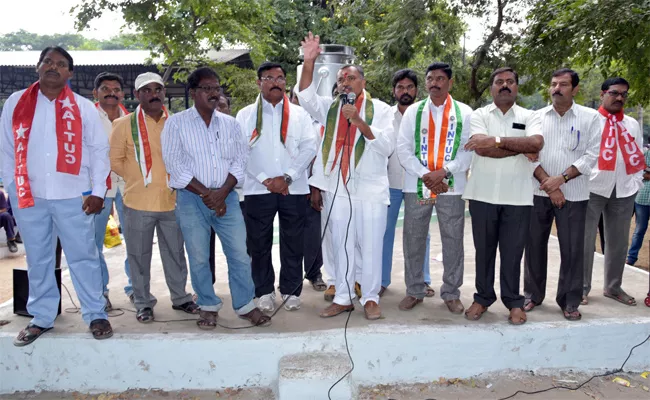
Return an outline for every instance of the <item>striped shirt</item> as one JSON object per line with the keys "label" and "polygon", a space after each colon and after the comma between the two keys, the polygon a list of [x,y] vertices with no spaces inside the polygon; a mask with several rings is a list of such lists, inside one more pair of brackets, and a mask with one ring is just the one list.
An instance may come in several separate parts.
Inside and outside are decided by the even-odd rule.
{"label": "striped shirt", "polygon": [[162,145],[163,159],[170,177],[169,186],[176,189],[185,188],[194,177],[208,188],[220,188],[225,182],[228,174],[232,174],[237,180],[240,187],[243,180],[249,150],[240,126],[233,117],[214,111],[209,127],[205,123],[196,109],[193,107],[169,117],[162,133]]}
{"label": "striped shirt", "polygon": [[[641,205],[650,206],[650,181],[645,181],[644,179],[643,183],[643,187],[639,191],[635,199],[635,202]],[[644,154],[646,166],[646,171],[650,171],[650,150],[646,150]]]}
{"label": "striped shirt", "polygon": [[[575,104],[561,117],[551,105],[537,111],[541,120],[543,136],[545,141],[544,146],[539,155],[539,164],[549,176],[559,176],[572,165],[582,174],[559,187],[567,201],[585,201],[589,199],[589,179],[592,169],[597,161],[600,144],[601,132],[597,112],[593,109]],[[548,197],[547,193],[539,189],[539,183],[533,176],[534,195]]]}

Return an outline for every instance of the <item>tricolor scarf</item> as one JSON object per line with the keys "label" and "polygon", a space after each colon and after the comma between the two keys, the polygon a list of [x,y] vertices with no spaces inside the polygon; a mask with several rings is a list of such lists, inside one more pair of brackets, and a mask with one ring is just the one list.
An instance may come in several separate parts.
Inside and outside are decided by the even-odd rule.
{"label": "tricolor scarf", "polygon": [[646,167],[643,153],[636,142],[634,138],[627,130],[623,122],[624,114],[622,111],[616,114],[611,114],[601,106],[598,110],[600,114],[606,118],[606,122],[601,137],[601,141],[600,152],[598,160],[598,166],[599,170],[608,171],[614,171],[615,169],[618,150],[618,142],[623,143],[623,147],[621,150],[625,164],[627,175],[631,175],[642,170]]}
{"label": "tricolor scarf", "polygon": [[[261,95],[258,95],[256,102],[256,112],[255,127],[250,138],[249,143],[250,147],[254,146],[262,135],[263,120],[263,108]],[[285,145],[288,129],[290,113],[290,100],[285,93],[283,102],[282,119],[281,123],[280,138],[282,144]]]}
{"label": "tricolor scarf", "polygon": [[[129,114],[129,112],[126,108],[122,103],[118,103],[118,104],[120,111],[120,117],[124,116]],[[106,181],[107,189],[109,190],[112,188],[111,173],[110,171]],[[105,112],[101,107],[99,103],[100,102],[94,102],[95,106],[99,111],[100,109]]]}
{"label": "tricolor scarf", "polygon": [[[340,153],[343,153],[341,157],[341,174],[345,183],[348,175],[353,144],[357,129],[355,125],[348,125],[348,121],[343,115],[341,111],[341,100],[340,95],[332,104],[329,109],[327,116],[324,135],[322,142],[322,155],[325,175],[328,176],[335,167]],[[356,99],[355,104],[358,113],[363,107],[365,111],[365,122],[371,126],[374,114],[374,107],[370,95],[364,90],[361,96]],[[354,147],[354,157],[355,167],[357,166],[362,156],[365,149],[365,139],[361,134]],[[335,152],[333,156],[332,166],[329,171],[326,169],[331,156],[331,148],[335,139]],[[334,136],[335,125],[337,127],[336,138]],[[348,133],[350,140],[346,140],[346,133]]]}
{"label": "tricolor scarf", "polygon": [[[136,159],[139,164],[144,180],[145,187],[152,182],[152,176],[151,172],[152,166],[152,158],[148,132],[144,112],[139,105],[131,116],[131,131],[134,144],[135,155]],[[168,119],[168,110],[163,106],[163,118]]]}
{"label": "tricolor scarf", "polygon": [[[82,120],[80,111],[73,92],[67,84],[61,91],[55,101],[55,116],[57,143],[57,161],[56,168],[57,172],[79,175],[82,156]],[[40,87],[39,82],[35,82],[25,91],[17,102],[12,119],[12,129],[14,133],[15,173],[15,179],[19,208],[26,208],[34,206],[34,201],[31,190],[27,168],[27,159],[29,139]]]}
{"label": "tricolor scarf", "polygon": [[[455,100],[448,94],[445,104],[442,119],[441,133],[438,142],[437,154],[434,153],[435,149],[436,127],[430,108],[432,104],[430,98],[420,102],[417,110],[415,132],[415,154],[422,164],[431,171],[439,170],[446,164],[455,159],[461,140],[463,124],[460,108]],[[428,189],[420,177],[417,182],[417,188],[418,200],[426,202],[437,197]],[[453,189],[453,176],[448,183],[449,187]],[[453,103],[454,114],[450,115]],[[429,128],[421,128],[423,124]]]}

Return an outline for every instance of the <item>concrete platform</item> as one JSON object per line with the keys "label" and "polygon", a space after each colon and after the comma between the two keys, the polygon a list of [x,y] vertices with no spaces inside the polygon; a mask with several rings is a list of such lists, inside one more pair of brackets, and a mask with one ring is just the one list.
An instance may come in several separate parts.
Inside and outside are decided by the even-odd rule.
{"label": "concrete platform", "polygon": [[[13,337],[29,322],[27,318],[12,315],[10,303],[0,306],[0,318],[11,322],[0,328],[0,393],[31,390],[123,391],[129,389],[221,389],[231,387],[271,387],[279,399],[279,386],[295,358],[304,364],[304,356],[333,354],[329,362],[307,363],[315,374],[302,371],[301,376],[323,376],[325,382],[335,383],[330,373],[317,369],[348,370],[344,333],[345,315],[329,319],[318,318],[318,312],[328,304],[323,301],[322,294],[305,285],[302,296],[303,306],[296,312],[278,311],[270,327],[235,330],[219,328],[211,332],[200,331],[193,321],[139,324],[131,311],[111,318],[115,333],[114,338],[104,341],[93,340],[78,314],[65,313],[57,319],[56,328],[25,349],[12,346]],[[399,311],[397,305],[404,295],[401,228],[397,229],[392,282],[381,303],[384,318],[373,323],[365,320],[361,306],[352,313],[346,334],[355,368],[347,382],[351,399],[356,385],[427,382],[443,377],[467,378],[475,375],[513,370],[557,371],[569,369],[582,372],[598,371],[620,367],[631,347],[650,335],[650,309],[642,304],[648,290],[648,273],[628,266],[624,278],[624,289],[638,300],[639,306],[629,307],[603,297],[600,292],[603,282],[603,258],[596,256],[594,268],[594,290],[588,306],[581,307],[582,322],[566,322],[554,301],[559,259],[557,240],[553,237],[549,244],[549,277],[547,301],[529,314],[528,323],[520,328],[507,324],[507,309],[498,302],[477,323],[449,313],[437,294],[410,312]],[[193,318],[188,315],[171,309],[158,253],[154,251],[152,291],[159,301],[154,310],[158,321]],[[126,281],[123,271],[124,245],[105,251],[111,274],[111,298],[114,307],[132,308],[122,289]],[[243,327],[247,324],[236,317],[231,307],[224,256],[220,252],[217,257],[217,292],[225,302],[219,323],[231,327]],[[461,290],[463,303],[469,307],[474,291],[474,251],[469,217],[465,234],[465,283]],[[443,263],[433,260],[441,251],[439,230],[434,222],[431,226],[431,276],[437,293],[441,282]],[[636,349],[626,366],[628,370],[650,370],[650,347],[649,343]],[[63,281],[75,297],[69,274],[65,271]],[[279,268],[278,247],[274,246],[274,263]],[[65,309],[72,306],[66,295],[63,303]]]}

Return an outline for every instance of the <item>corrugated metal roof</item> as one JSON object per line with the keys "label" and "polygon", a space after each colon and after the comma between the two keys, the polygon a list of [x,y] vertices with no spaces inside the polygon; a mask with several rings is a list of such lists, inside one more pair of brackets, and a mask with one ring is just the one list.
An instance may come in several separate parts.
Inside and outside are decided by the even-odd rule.
{"label": "corrugated metal roof", "polygon": [[[150,51],[144,50],[103,50],[91,51],[79,50],[69,52],[73,58],[75,66],[112,65],[130,65],[157,64],[161,62],[161,58],[151,59]],[[0,51],[0,66],[30,67],[35,66],[39,59],[40,51]],[[249,53],[248,49],[230,49],[220,51],[212,50],[208,52],[208,56],[214,61],[224,63],[232,60],[242,55]]]}

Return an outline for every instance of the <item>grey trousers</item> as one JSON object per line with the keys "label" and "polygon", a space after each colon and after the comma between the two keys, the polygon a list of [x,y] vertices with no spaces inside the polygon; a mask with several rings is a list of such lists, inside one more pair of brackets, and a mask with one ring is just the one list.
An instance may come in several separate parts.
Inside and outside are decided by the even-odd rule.
{"label": "grey trousers", "polygon": [[[441,298],[446,301],[460,298],[460,288],[463,284],[464,264],[464,219],[465,203],[460,195],[442,195],[437,197],[435,205],[442,245],[443,261],[443,281],[440,291]],[[421,299],[425,297],[424,273],[422,267],[425,255],[427,234],[434,205],[422,205],[418,203],[417,193],[404,193],[405,210],[403,234],[403,250],[405,258],[405,278],[407,295]]]}
{"label": "grey trousers", "polygon": [[610,197],[608,198],[592,193],[589,198],[585,230],[584,257],[584,272],[583,295],[588,295],[592,287],[592,276],[596,234],[598,224],[601,213],[603,214],[606,247],[604,268],[605,272],[605,278],[604,291],[614,294],[618,294],[622,291],[621,287],[629,240],[629,233],[634,206],[634,201],[636,194],[628,197],[616,198],[616,187]]}
{"label": "grey trousers", "polygon": [[153,308],[158,300],[150,293],[151,264],[154,232],[155,228],[158,236],[158,243],[166,282],[170,292],[172,305],[180,305],[192,301],[192,296],[185,290],[187,282],[188,271],[184,251],[184,242],[181,230],[177,223],[174,211],[164,212],[152,212],[135,210],[124,205],[125,222],[124,229],[128,256],[131,268],[131,277],[134,294],[134,304],[136,309]]}
{"label": "grey trousers", "polygon": [[570,307],[577,308],[581,302],[584,260],[584,243],[585,223],[588,201],[567,201],[562,208],[558,208],[553,205],[550,198],[542,196],[534,196],[534,203],[525,251],[524,287],[525,297],[538,305],[544,301],[546,292],[548,256],[548,243],[554,219],[556,223],[561,259],[556,298],[557,304],[563,309]]}

